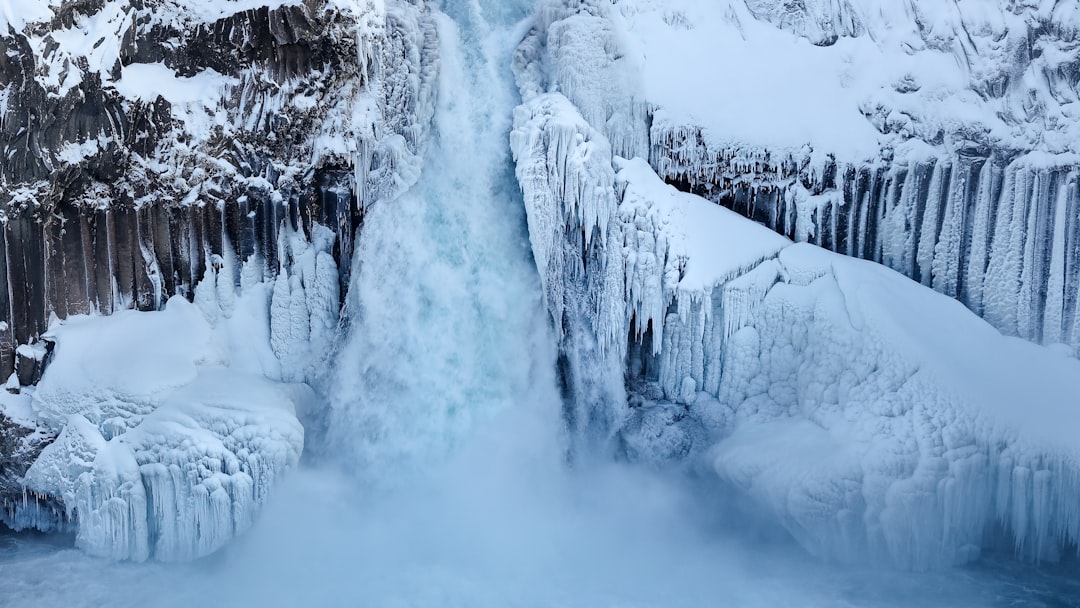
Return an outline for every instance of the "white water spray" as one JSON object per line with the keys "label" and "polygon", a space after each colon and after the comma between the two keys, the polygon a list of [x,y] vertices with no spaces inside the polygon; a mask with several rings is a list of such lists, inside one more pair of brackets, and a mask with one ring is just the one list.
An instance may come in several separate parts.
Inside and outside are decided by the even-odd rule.
{"label": "white water spray", "polygon": [[555,442],[559,409],[554,373],[554,347],[542,307],[537,274],[529,256],[523,206],[511,168],[507,142],[514,99],[508,72],[514,20],[526,16],[526,7],[500,2],[486,7],[475,1],[453,4],[437,17],[441,59],[434,137],[418,184],[397,199],[376,202],[361,228],[348,300],[350,330],[332,372],[326,451],[369,480],[399,478],[402,472],[422,469],[448,455],[468,435],[504,411],[535,411],[551,428],[524,428],[521,435]]}

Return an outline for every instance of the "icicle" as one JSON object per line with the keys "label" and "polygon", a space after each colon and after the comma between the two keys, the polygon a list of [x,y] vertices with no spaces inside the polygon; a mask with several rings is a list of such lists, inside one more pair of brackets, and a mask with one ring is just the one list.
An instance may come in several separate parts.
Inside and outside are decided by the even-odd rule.
{"label": "icicle", "polygon": [[1047,270],[1048,278],[1043,319],[1043,332],[1042,339],[1044,343],[1061,343],[1065,336],[1064,317],[1066,273],[1066,233],[1067,215],[1070,198],[1075,195],[1077,172],[1071,172],[1059,186],[1053,212],[1053,228],[1050,249],[1050,262]]}
{"label": "icicle", "polygon": [[961,160],[955,167],[941,220],[941,230],[935,247],[932,268],[933,279],[931,284],[934,289],[952,297],[959,295],[960,275],[962,261],[967,210],[967,194],[971,170],[970,162]]}
{"label": "icicle", "polygon": [[974,216],[972,224],[971,247],[967,263],[967,273],[964,282],[963,302],[977,314],[983,315],[983,298],[984,280],[989,258],[991,235],[991,221],[994,215],[996,201],[993,200],[993,181],[996,168],[991,158],[985,162],[980,171],[975,203],[972,209]]}
{"label": "icicle", "polygon": [[1000,198],[983,291],[984,315],[989,322],[1003,332],[1015,335],[1017,330],[1016,304],[1019,291],[1020,269],[1019,251],[1022,247],[1022,219],[1025,215],[1030,194],[1030,174],[1027,168],[1015,162],[1005,168],[1005,177]]}
{"label": "icicle", "polygon": [[1034,170],[1035,178],[1025,224],[1022,230],[1022,257],[1020,277],[1020,288],[1017,300],[1017,331],[1019,336],[1029,339],[1038,339],[1040,326],[1042,302],[1041,286],[1044,251],[1047,245],[1043,230],[1049,214],[1050,201],[1053,184],[1052,175],[1042,167]]}

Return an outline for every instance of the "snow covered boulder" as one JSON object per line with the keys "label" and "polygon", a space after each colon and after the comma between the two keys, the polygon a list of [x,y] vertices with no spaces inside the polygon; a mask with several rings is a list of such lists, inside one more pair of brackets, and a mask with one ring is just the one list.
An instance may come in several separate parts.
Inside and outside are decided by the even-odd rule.
{"label": "snow covered boulder", "polygon": [[75,317],[51,332],[57,344],[54,359],[33,396],[33,406],[40,419],[60,430],[59,438],[45,449],[24,476],[28,490],[60,498],[77,528],[77,545],[90,553],[117,559],[178,561],[194,559],[213,552],[250,526],[277,479],[298,462],[304,443],[304,430],[296,418],[295,408],[313,397],[307,386],[278,383],[240,365],[230,368],[224,328],[211,325],[195,305],[175,297],[161,313],[122,312],[110,317]]}

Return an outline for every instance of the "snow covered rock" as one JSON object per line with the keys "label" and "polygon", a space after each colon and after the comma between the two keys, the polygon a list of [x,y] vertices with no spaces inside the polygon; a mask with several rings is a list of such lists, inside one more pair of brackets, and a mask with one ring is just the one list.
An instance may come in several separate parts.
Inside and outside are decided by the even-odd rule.
{"label": "snow covered rock", "polygon": [[[1044,180],[1026,165],[1039,157],[1035,153],[1014,161],[1008,172],[966,154],[955,161],[918,142],[906,144],[896,166],[838,171],[839,162],[807,150],[804,161],[772,164],[767,151],[700,166],[751,175],[770,171],[803,193],[793,200],[816,213],[850,206],[856,192],[866,205],[848,210],[858,223],[826,221],[827,231],[797,215],[774,184],[765,215],[803,236],[865,247],[855,255],[877,255],[928,283],[922,286],[883,266],[793,242],[704,199],[669,187],[645,160],[615,158],[605,136],[559,93],[528,90],[542,64],[544,46],[526,37],[517,68],[523,96],[512,139],[537,263],[547,282],[572,267],[584,301],[609,303],[588,309],[588,324],[561,326],[568,335],[588,335],[622,359],[635,408],[608,402],[622,455],[660,464],[695,458],[774,517],[814,554],[841,561],[872,560],[923,570],[973,560],[987,543],[1011,542],[1019,555],[1036,560],[1057,559],[1079,539],[1080,456],[1074,439],[1080,428],[1072,397],[1080,392],[1080,365],[1075,358],[1004,335],[942,293],[981,293],[985,314],[1036,322],[1047,317],[1032,300],[1045,292],[1054,312],[1048,325],[1056,335],[1070,323],[1057,312],[1073,302],[1058,269],[1072,265],[1066,254],[1072,177]],[[570,295],[546,284],[549,311],[564,317]],[[1004,301],[991,287],[1011,280],[1022,296]],[[968,203],[1008,189],[1007,204]],[[1051,211],[1063,222],[1040,224]],[[579,347],[564,336],[563,351]],[[587,251],[605,252],[604,258],[582,256]],[[1045,162],[1068,161],[1058,154]],[[612,303],[621,291],[623,307]]]}
{"label": "snow covered rock", "polygon": [[434,106],[433,82],[439,55],[430,11],[424,4],[404,1],[272,0],[198,2],[105,0],[98,2],[35,1],[32,8],[7,4],[0,16],[0,52],[7,58],[0,67],[0,145],[7,160],[0,169],[0,322],[0,373],[10,375],[15,349],[44,333],[51,316],[159,308],[173,295],[193,296],[193,289],[217,257],[258,262],[263,279],[274,280],[282,264],[277,247],[283,225],[310,238],[317,223],[336,233],[330,253],[340,268],[339,287],[346,285],[353,238],[367,204],[393,196],[415,181]]}
{"label": "snow covered rock", "polygon": [[[295,412],[313,398],[307,386],[283,384],[267,379],[251,349],[237,349],[233,341],[241,331],[244,339],[257,342],[258,334],[243,330],[251,324],[268,324],[265,288],[255,292],[264,303],[261,317],[245,309],[243,319],[208,319],[197,305],[175,296],[161,312],[122,311],[108,317],[74,317],[51,331],[56,344],[54,359],[33,394],[32,407],[40,422],[60,432],[26,471],[23,483],[30,492],[61,499],[67,520],[76,528],[76,545],[91,553],[115,559],[179,561],[208,555],[248,528],[279,477],[298,463],[305,436]],[[233,303],[239,310],[247,307],[250,294]]]}
{"label": "snow covered rock", "polygon": [[[524,97],[543,91],[562,91],[623,157],[646,156],[637,146],[639,125],[647,124],[648,161],[664,180],[748,216],[795,240],[811,242],[845,254],[880,262],[959,300],[1004,332],[1038,342],[1080,348],[1080,335],[1076,334],[1078,275],[1066,269],[1080,267],[1077,249],[1069,247],[1080,208],[1074,177],[1080,119],[1072,108],[1079,96],[1076,3],[1070,0],[1033,3],[916,1],[894,6],[863,0],[725,0],[717,3],[636,1],[615,3],[553,1],[543,6],[517,55],[518,78]],[[601,111],[596,108],[645,107],[644,120],[632,111]]]}

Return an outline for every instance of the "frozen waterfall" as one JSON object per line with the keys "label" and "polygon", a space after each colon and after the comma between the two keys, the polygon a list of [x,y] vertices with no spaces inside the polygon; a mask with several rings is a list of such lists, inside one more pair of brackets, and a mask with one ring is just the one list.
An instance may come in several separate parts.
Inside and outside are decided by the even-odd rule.
{"label": "frozen waterfall", "polygon": [[417,184],[395,200],[381,200],[369,210],[358,239],[346,307],[348,334],[335,361],[329,388],[331,407],[326,420],[326,451],[359,469],[368,477],[390,477],[409,470],[419,470],[450,451],[470,430],[502,411],[522,405],[551,408],[555,420],[559,405],[554,376],[554,344],[545,321],[538,278],[530,259],[523,209],[506,144],[515,97],[508,68],[515,20],[525,16],[525,5],[495,1],[451,3],[437,18],[441,61],[433,137]]}

